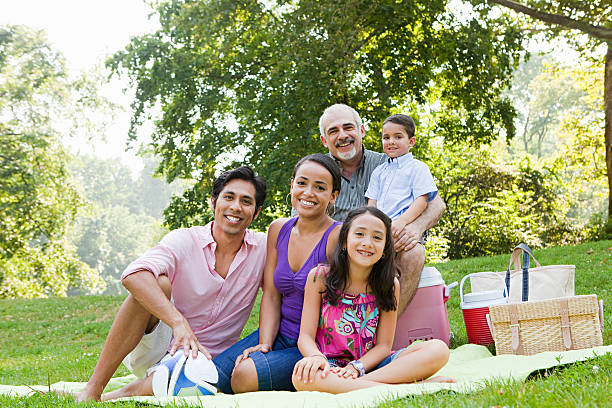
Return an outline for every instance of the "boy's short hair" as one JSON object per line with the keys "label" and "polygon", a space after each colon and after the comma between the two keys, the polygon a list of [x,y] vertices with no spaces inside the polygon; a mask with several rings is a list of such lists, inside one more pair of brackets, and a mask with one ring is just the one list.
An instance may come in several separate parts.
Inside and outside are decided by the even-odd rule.
{"label": "boy's short hair", "polygon": [[415,137],[415,123],[413,119],[409,116],[404,114],[394,114],[385,119],[383,125],[389,122],[397,124],[403,126],[406,131],[409,138]]}

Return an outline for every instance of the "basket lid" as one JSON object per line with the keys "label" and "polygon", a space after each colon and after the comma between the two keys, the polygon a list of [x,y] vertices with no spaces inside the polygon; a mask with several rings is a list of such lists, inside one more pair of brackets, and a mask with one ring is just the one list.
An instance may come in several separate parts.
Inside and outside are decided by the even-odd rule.
{"label": "basket lid", "polygon": [[434,267],[424,267],[421,273],[418,288],[440,285],[444,285],[445,283],[440,272]]}

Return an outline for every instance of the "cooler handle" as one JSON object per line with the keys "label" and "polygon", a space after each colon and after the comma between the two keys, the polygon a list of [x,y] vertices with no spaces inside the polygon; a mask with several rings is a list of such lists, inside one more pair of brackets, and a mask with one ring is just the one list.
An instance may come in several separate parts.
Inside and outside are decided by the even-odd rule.
{"label": "cooler handle", "polygon": [[459,286],[460,286],[460,302],[463,303],[463,287],[464,283],[467,278],[472,276],[487,275],[493,275],[500,279],[501,280],[504,293],[504,298],[508,298],[508,294],[504,279],[501,276],[494,272],[475,272],[477,273],[472,273],[467,275],[463,277]]}
{"label": "cooler handle", "polygon": [[450,290],[455,287],[458,286],[458,282],[456,281],[444,287],[444,299],[446,302],[450,296]]}

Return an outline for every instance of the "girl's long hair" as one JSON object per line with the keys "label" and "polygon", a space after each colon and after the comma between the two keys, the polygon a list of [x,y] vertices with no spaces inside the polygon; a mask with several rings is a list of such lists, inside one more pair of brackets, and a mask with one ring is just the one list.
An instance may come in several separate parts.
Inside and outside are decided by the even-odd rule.
{"label": "girl's long hair", "polygon": [[347,251],[343,249],[347,243],[348,232],[354,219],[367,212],[383,221],[386,229],[385,236],[385,244],[382,257],[374,264],[368,278],[368,285],[371,289],[376,299],[377,306],[384,311],[395,310],[397,306],[394,287],[394,279],[396,275],[395,258],[390,218],[377,208],[373,207],[360,207],[349,212],[340,230],[338,243],[330,261],[330,268],[326,278],[325,298],[329,301],[331,305],[336,306],[347,286],[349,275],[349,261]]}

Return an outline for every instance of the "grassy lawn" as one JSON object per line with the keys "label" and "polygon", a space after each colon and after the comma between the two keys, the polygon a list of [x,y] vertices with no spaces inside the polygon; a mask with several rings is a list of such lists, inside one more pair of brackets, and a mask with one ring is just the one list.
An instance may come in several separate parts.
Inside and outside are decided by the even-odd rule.
{"label": "grassy lawn", "polygon": [[[24,385],[31,384],[48,384],[60,381],[86,381],[94,366],[112,319],[122,301],[121,297],[93,296],[83,297],[25,300],[0,300],[0,384]],[[526,383],[492,383],[482,391],[466,395],[445,392],[385,402],[381,407],[411,406],[476,406],[480,407],[511,406],[531,407],[552,406],[579,407],[588,406],[599,407],[612,405],[612,387],[611,383],[612,356],[608,355],[597,359],[535,374]],[[601,241],[570,247],[558,247],[534,252],[541,265],[558,264],[576,264],[576,294],[596,293],[600,299],[604,299],[605,321],[604,344],[612,344],[612,315],[610,311],[612,304],[612,241]],[[509,255],[502,255],[446,262],[435,266],[441,271],[447,284],[461,279],[465,274],[480,271],[501,271],[507,267]],[[56,396],[36,395],[28,398],[16,399],[0,396],[0,406],[42,407],[51,405],[72,406],[98,406],[102,404],[77,404]],[[453,289],[448,305],[449,318],[454,337],[451,341],[451,348],[468,342],[460,308],[458,289]],[[257,327],[257,304],[245,329],[246,334]],[[130,403],[113,403],[106,406],[137,406]],[[122,366],[116,375],[120,377],[129,373]]]}

